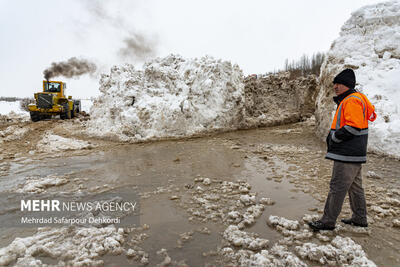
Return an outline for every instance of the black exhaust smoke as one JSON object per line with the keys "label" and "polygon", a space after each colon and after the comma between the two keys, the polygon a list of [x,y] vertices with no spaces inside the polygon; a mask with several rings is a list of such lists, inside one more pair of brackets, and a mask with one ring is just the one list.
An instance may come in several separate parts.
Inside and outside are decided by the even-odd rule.
{"label": "black exhaust smoke", "polygon": [[154,57],[156,53],[154,49],[155,45],[151,40],[147,38],[143,35],[136,33],[131,33],[130,37],[125,39],[124,42],[124,47],[119,50],[119,52],[120,56],[125,57],[129,57],[137,60],[144,61],[150,57]]}
{"label": "black exhaust smoke", "polygon": [[92,74],[96,71],[97,67],[94,63],[88,60],[84,59],[80,59],[73,57],[63,62],[55,62],[51,63],[51,66],[43,71],[44,77],[47,81],[53,77],[62,76],[68,78],[77,77],[86,74]]}
{"label": "black exhaust smoke", "polygon": [[147,34],[144,34],[135,29],[128,18],[132,17],[129,12],[134,10],[133,8],[139,8],[139,4],[138,1],[126,0],[121,2],[129,3],[128,7],[133,9],[119,10],[122,11],[115,14],[111,10],[119,9],[117,4],[113,5],[113,1],[107,1],[81,0],[79,2],[84,4],[86,8],[97,21],[97,23],[103,23],[123,32],[123,39],[117,52],[119,57],[125,61],[128,59],[138,61],[145,61],[157,55],[158,38],[155,36],[151,36]]}

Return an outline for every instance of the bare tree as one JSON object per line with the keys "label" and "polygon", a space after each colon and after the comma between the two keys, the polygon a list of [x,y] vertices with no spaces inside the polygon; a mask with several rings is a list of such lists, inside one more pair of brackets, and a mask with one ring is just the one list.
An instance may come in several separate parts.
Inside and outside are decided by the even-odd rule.
{"label": "bare tree", "polygon": [[320,68],[323,62],[325,55],[324,53],[318,52],[311,56],[311,58],[305,54],[303,54],[299,60],[295,61],[296,60],[289,61],[289,59],[285,59],[284,68],[285,71],[289,71],[291,73],[291,77],[296,78],[294,77],[305,76],[310,74],[314,74],[318,76],[320,73]]}

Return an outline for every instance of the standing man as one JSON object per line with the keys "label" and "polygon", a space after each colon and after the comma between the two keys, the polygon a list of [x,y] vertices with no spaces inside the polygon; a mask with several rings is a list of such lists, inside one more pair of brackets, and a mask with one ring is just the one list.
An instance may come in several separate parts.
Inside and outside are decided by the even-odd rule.
{"label": "standing man", "polygon": [[328,151],[325,158],[334,160],[332,176],[330,183],[330,190],[325,204],[324,213],[321,219],[317,221],[309,223],[310,228],[315,231],[322,230],[334,230],[336,221],[341,211],[346,194],[348,193],[352,212],[352,218],[342,220],[343,223],[363,227],[368,227],[367,219],[366,204],[361,175],[362,163],[366,162],[367,145],[368,137],[368,121],[373,121],[376,119],[375,108],[369,101],[366,96],[354,89],[356,82],[355,75],[352,69],[345,69],[334,78],[333,82],[336,95],[333,99],[337,105],[337,109],[327,139]]}

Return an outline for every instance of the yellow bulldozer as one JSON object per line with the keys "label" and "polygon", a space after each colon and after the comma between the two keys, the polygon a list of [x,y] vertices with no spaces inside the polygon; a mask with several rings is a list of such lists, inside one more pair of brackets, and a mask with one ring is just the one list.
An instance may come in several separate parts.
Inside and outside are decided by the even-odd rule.
{"label": "yellow bulldozer", "polygon": [[66,83],[59,81],[49,81],[43,80],[43,92],[39,92],[34,94],[35,102],[34,104],[29,104],[28,107],[30,114],[31,120],[35,122],[44,119],[48,119],[55,115],[60,115],[60,119],[69,119],[75,117],[81,110],[81,104],[80,100],[73,100],[71,96],[66,97]]}

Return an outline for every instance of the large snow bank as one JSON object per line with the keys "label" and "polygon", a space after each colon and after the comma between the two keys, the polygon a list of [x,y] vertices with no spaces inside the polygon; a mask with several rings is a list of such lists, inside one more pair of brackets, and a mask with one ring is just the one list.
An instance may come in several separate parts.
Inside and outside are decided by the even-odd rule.
{"label": "large snow bank", "polygon": [[317,107],[316,116],[319,134],[324,137],[328,132],[335,108],[332,98],[333,94],[332,81],[335,75],[345,68],[351,68],[355,71],[357,83],[356,89],[367,95],[371,102],[375,105],[378,117],[376,121],[370,124],[369,147],[371,151],[392,155],[400,158],[400,92],[399,88],[400,80],[400,1],[390,1],[364,7],[354,12],[351,17],[343,26],[339,37],[334,42],[321,68],[321,83],[316,105]]}
{"label": "large snow bank", "polygon": [[182,137],[211,131],[235,129],[242,123],[244,114],[244,94],[243,73],[239,67],[226,61],[217,60],[208,56],[197,59],[185,59],[177,55],[170,55],[164,58],[157,58],[145,64],[142,70],[136,70],[132,65],[114,66],[109,75],[103,75],[100,81],[100,89],[101,95],[95,100],[91,109],[91,119],[88,124],[88,133],[99,136],[115,136],[124,141],[136,141],[169,137]]}

